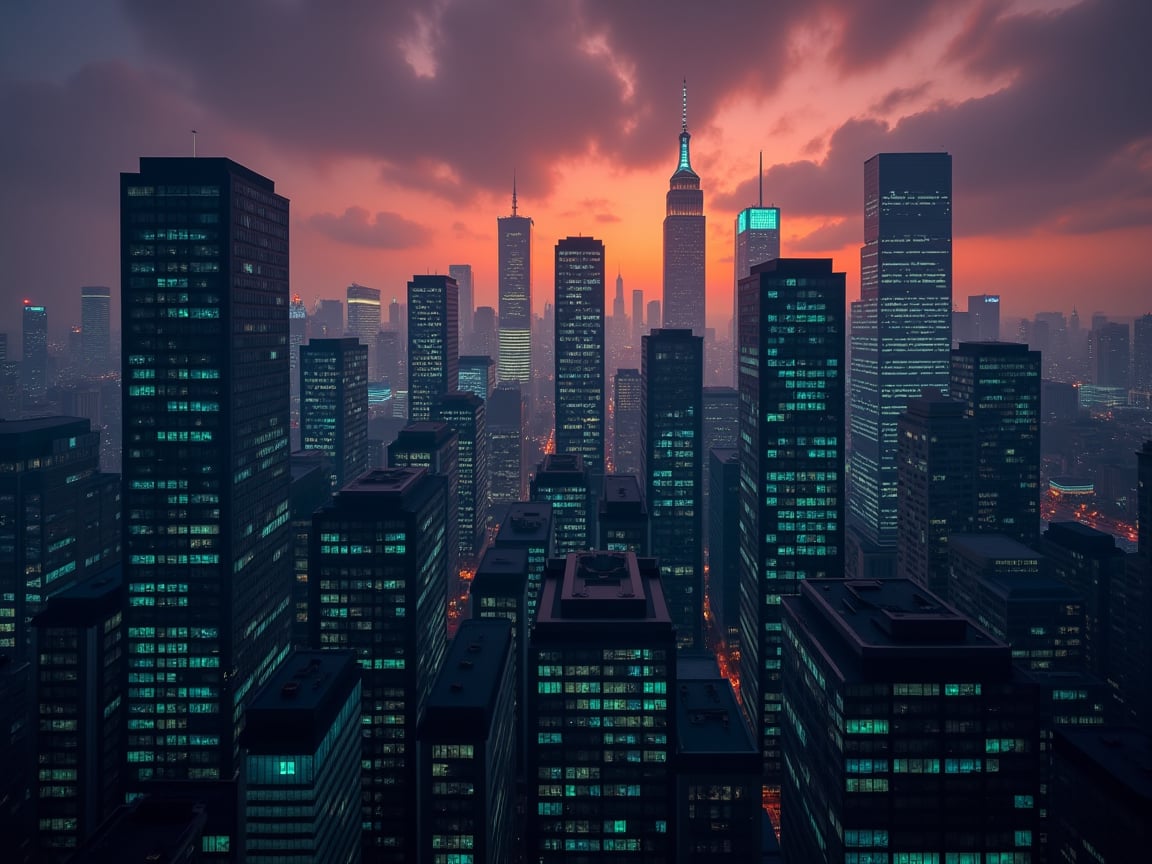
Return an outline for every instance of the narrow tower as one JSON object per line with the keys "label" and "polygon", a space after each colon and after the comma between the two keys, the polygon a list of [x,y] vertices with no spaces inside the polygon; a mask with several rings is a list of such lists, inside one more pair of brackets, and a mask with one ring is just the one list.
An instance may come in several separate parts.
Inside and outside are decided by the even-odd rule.
{"label": "narrow tower", "polygon": [[514,176],[512,198],[512,215],[498,218],[498,248],[499,380],[529,385],[531,378],[531,239],[532,219],[518,214],[516,182]]}
{"label": "narrow tower", "polygon": [[[685,80],[683,88],[682,129],[679,138],[679,160],[677,168],[671,178],[666,200],[666,216],[663,229],[663,276],[664,306],[663,327],[668,328],[691,329],[695,335],[703,336],[705,325],[705,218],[703,212],[703,193],[700,188],[700,178],[691,166],[689,150],[690,134],[687,127],[687,89]],[[649,325],[654,328],[657,324],[650,320]]]}

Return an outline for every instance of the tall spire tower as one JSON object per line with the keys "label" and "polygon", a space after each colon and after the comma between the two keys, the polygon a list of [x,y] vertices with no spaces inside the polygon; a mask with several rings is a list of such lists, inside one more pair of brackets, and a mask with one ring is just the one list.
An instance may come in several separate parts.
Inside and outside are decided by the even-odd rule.
{"label": "tall spire tower", "polygon": [[532,379],[531,350],[531,239],[532,219],[518,215],[518,201],[516,175],[514,171],[512,193],[512,212],[510,216],[498,218],[498,275],[499,351],[498,366],[498,376],[501,381],[517,382],[526,386]]}
{"label": "tall spire tower", "polygon": [[687,122],[687,87],[685,79],[682,91],[682,128],[679,137],[679,162],[671,178],[666,200],[666,216],[663,227],[663,256],[664,328],[689,328],[698,336],[704,336],[705,320],[705,217],[703,211],[703,193],[700,188],[700,178],[692,168],[690,160],[690,135]]}
{"label": "tall spire tower", "polygon": [[735,230],[732,336],[733,350],[733,375],[735,386],[739,387],[739,314],[738,297],[740,281],[750,275],[752,267],[763,262],[780,258],[780,209],[774,206],[763,207],[763,157],[761,151],[759,163],[758,188],[758,204],[741,210],[736,217]]}

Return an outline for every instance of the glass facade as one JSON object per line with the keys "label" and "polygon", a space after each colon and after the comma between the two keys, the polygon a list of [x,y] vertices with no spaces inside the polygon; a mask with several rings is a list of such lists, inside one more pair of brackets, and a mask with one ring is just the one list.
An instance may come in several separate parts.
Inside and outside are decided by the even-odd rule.
{"label": "glass facade", "polygon": [[130,792],[149,779],[220,780],[234,776],[245,704],[288,651],[290,637],[289,382],[288,203],[269,180],[227,159],[143,158],[137,174],[121,174],[121,233],[125,553],[129,679],[128,782]]}
{"label": "glass facade", "polygon": [[643,388],[640,369],[618,369],[614,381],[613,473],[642,475],[642,454],[641,417]]}
{"label": "glass facade", "polygon": [[416,726],[443,660],[446,646],[447,514],[445,480],[417,467],[369,472],[337,494],[333,502],[314,516],[310,556],[310,595],[312,644],[321,650],[348,649],[356,653],[363,681],[362,740],[362,824],[365,855],[371,860],[395,862],[416,861]]}
{"label": "glass facade", "polygon": [[592,542],[589,507],[590,492],[588,475],[579,457],[565,454],[548,454],[539,466],[531,484],[531,501],[536,502],[545,502],[551,505],[552,521],[554,532],[554,553],[558,556],[589,549]]}
{"label": "glass facade", "polygon": [[865,163],[865,243],[861,250],[861,298],[851,306],[851,483],[849,509],[853,523],[869,542],[894,548],[897,537],[897,420],[909,402],[929,386],[948,394],[952,311],[952,194],[951,155],[944,153],[877,154]]}
{"label": "glass facade", "polygon": [[489,447],[490,496],[494,520],[502,519],[509,505],[524,499],[524,490],[522,466],[522,448],[524,436],[522,394],[519,385],[501,382],[486,404]]}
{"label": "glass facade", "polygon": [[738,213],[736,218],[735,231],[732,341],[736,354],[733,375],[738,384],[739,365],[737,344],[738,312],[739,305],[738,294],[740,280],[749,276],[754,265],[780,257],[780,208],[758,206],[746,208]]}
{"label": "glass facade", "polygon": [[515,192],[513,198],[513,215],[498,218],[498,262],[499,380],[527,384],[532,380],[531,302],[531,244],[532,220],[528,217],[516,215]]}
{"label": "glass facade", "polygon": [[684,649],[702,645],[704,580],[703,567],[703,447],[703,338],[685,330],[653,330],[642,339],[643,408],[642,413],[642,475],[646,480],[646,501],[650,519],[651,553],[659,559],[665,596],[677,633],[677,644]]}
{"label": "glass facade", "polygon": [[489,517],[489,453],[484,402],[476,394],[456,392],[447,394],[438,404],[436,416],[456,432],[458,445],[457,456],[458,493],[456,499],[459,553],[461,558],[473,562],[482,550],[486,539]]}
{"label": "glass facade", "polygon": [[109,371],[110,351],[110,327],[111,289],[104,286],[86,286],[81,288],[81,360],[87,374],[93,376]]}
{"label": "glass facade", "polygon": [[739,319],[740,393],[739,439],[740,485],[739,553],[741,578],[740,611],[741,649],[738,675],[745,709],[760,736],[768,783],[778,783],[782,766],[780,744],[780,601],[783,596],[797,593],[804,579],[842,576],[844,563],[844,323],[845,274],[833,272],[831,259],[778,259],[756,267],[748,279],[741,281]]}
{"label": "glass facade", "polygon": [[605,306],[604,247],[602,242],[590,237],[569,237],[558,242],[555,248],[555,437],[557,453],[579,455],[594,482],[604,474],[605,388],[604,384],[605,352],[604,310]]}
{"label": "glass facade", "polygon": [[25,299],[22,311],[22,361],[20,367],[21,384],[23,385],[25,398],[29,401],[35,403],[44,401],[47,395],[48,334],[48,314],[45,306],[33,304]]}
{"label": "glass facade", "polygon": [[431,419],[436,401],[447,393],[458,389],[459,328],[458,323],[458,286],[451,277],[438,275],[416,275],[408,284],[408,417],[412,421],[425,421]]}
{"label": "glass facade", "polygon": [[332,489],[338,489],[368,469],[368,348],[354,338],[337,339],[314,339],[300,349],[301,386],[300,431],[302,450],[320,450],[330,456],[332,468]]}

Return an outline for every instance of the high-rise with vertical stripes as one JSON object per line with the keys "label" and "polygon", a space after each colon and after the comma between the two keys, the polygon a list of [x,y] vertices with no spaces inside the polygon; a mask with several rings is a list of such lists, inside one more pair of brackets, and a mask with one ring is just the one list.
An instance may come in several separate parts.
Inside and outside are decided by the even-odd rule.
{"label": "high-rise with vertical stripes", "polygon": [[512,215],[498,218],[498,256],[499,380],[528,384],[532,377],[531,327],[531,232],[533,224],[531,218],[519,215],[515,182],[513,183]]}

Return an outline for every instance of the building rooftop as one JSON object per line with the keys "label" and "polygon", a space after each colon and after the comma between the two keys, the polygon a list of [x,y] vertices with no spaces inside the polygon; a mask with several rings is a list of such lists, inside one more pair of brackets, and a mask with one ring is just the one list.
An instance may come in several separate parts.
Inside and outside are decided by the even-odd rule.
{"label": "building rooftop", "polygon": [[1040,560],[1042,555],[1019,541],[1004,535],[994,534],[954,534],[949,536],[949,545],[951,549],[965,552],[970,556],[988,561],[1009,560]]}
{"label": "building rooftop", "polygon": [[0,453],[10,454],[10,458],[15,458],[18,454],[27,453],[27,448],[34,448],[37,454],[49,452],[53,443],[63,437],[89,434],[92,430],[88,419],[64,416],[51,416],[22,420],[0,420]]}
{"label": "building rooftop", "polygon": [[1062,727],[1055,730],[1055,748],[1058,758],[1064,756],[1094,774],[1104,774],[1111,783],[1118,797],[1123,797],[1145,811],[1152,807],[1152,737],[1138,729],[1114,727],[1083,729]]}
{"label": "building rooftop", "polygon": [[633,552],[601,552],[569,553],[565,558],[550,559],[546,565],[536,624],[536,635],[553,626],[589,632],[589,624],[622,623],[634,629],[638,625],[654,625],[671,630],[671,621],[661,585],[658,564],[654,558],[637,558]]}
{"label": "building rooftop", "polygon": [[578,475],[582,480],[584,473],[583,457],[579,454],[553,453],[546,454],[537,471],[537,480],[546,475]]}
{"label": "building rooftop", "polygon": [[320,651],[295,651],[287,657],[257,694],[245,712],[246,722],[241,744],[252,753],[311,753],[318,747],[361,677],[354,651]]}
{"label": "building rooftop", "polygon": [[429,420],[409,423],[400,430],[396,443],[414,442],[418,441],[423,442],[429,439],[438,441],[446,439],[453,434],[450,427],[442,421]]}
{"label": "building rooftop", "polygon": [[731,447],[714,447],[709,451],[717,459],[723,463],[735,461],[739,459],[739,449]]}
{"label": "building rooftop", "polygon": [[549,545],[551,538],[552,506],[549,502],[516,502],[511,504],[494,541],[496,546],[518,545]]}
{"label": "building rooftop", "polygon": [[[160,180],[166,182],[177,180],[186,182],[211,181],[219,178],[222,173],[236,174],[254,185],[262,187],[271,192],[276,188],[273,181],[230,159],[218,157],[142,157],[139,160],[139,181]],[[137,175],[126,173],[121,178],[131,178],[135,183]]]}
{"label": "building rooftop", "polygon": [[476,595],[521,595],[525,593],[528,580],[528,552],[526,548],[513,546],[501,547],[494,546],[487,549],[476,570],[471,586],[471,594]]}
{"label": "building rooftop", "polygon": [[493,710],[507,669],[512,648],[512,622],[504,617],[463,620],[450,646],[429,698],[420,730],[421,738],[466,737],[474,740],[486,738],[491,725]]}
{"label": "building rooftop", "polygon": [[753,771],[760,772],[759,749],[753,740],[737,703],[731,684],[721,676],[716,668],[715,659],[711,660],[712,673],[701,675],[695,667],[703,664],[694,658],[685,663],[683,657],[677,656],[677,696],[676,700],[678,751],[681,756],[736,754],[751,757],[750,766]]}
{"label": "building rooftop", "polygon": [[401,467],[399,468],[373,469],[346,484],[338,493],[337,498],[356,498],[370,496],[377,499],[401,497],[416,487],[422,477],[429,473],[426,467]]}
{"label": "building rooftop", "polygon": [[85,864],[155,864],[159,862],[199,860],[201,849],[201,838],[205,830],[207,819],[205,805],[194,800],[162,800],[146,796],[128,805],[121,805],[99,828],[94,836],[68,861]]}
{"label": "building rooftop", "polygon": [[122,569],[120,565],[115,565],[86,579],[62,592],[50,596],[44,608],[32,620],[33,627],[76,627],[97,625],[124,606]]}
{"label": "building rooftop", "polygon": [[802,581],[800,597],[783,597],[784,612],[807,630],[847,680],[879,674],[942,675],[962,671],[972,675],[1012,677],[1011,648],[984,631],[915,582],[905,579],[869,580],[819,579]]}
{"label": "building rooftop", "polygon": [[1068,522],[1050,522],[1044,534],[1043,539],[1059,546],[1097,555],[1122,555],[1123,551],[1118,548],[1114,536],[1078,522],[1070,521]]}
{"label": "building rooftop", "polygon": [[624,515],[646,515],[646,509],[639,481],[635,475],[617,474],[607,474],[603,480],[603,495],[600,502],[600,513],[615,516]]}

